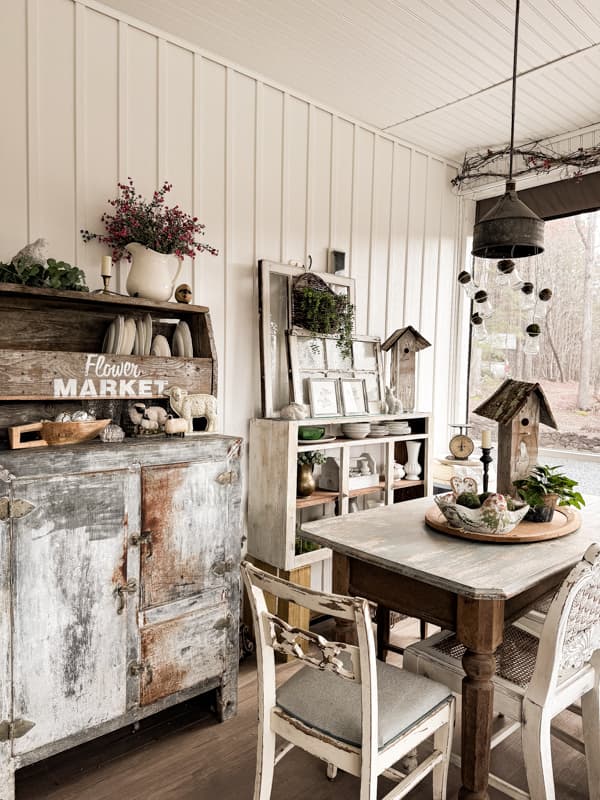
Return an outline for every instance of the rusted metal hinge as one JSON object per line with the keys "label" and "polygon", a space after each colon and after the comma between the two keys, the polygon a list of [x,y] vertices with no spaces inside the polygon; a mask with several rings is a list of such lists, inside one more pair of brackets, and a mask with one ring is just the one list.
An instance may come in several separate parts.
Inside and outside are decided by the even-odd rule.
{"label": "rusted metal hinge", "polygon": [[230,485],[238,481],[238,475],[236,471],[231,470],[222,473],[217,476],[216,481],[223,485]]}
{"label": "rusted metal hinge", "polygon": [[0,521],[5,521],[9,519],[18,519],[24,517],[36,507],[33,504],[25,500],[20,499],[10,500],[5,497],[0,499]]}
{"label": "rusted metal hinge", "polygon": [[138,587],[136,579],[129,579],[125,585],[119,584],[115,587],[113,593],[118,599],[117,614],[122,614],[125,607],[125,594],[135,594]]}
{"label": "rusted metal hinge", "polygon": [[145,681],[146,685],[152,683],[153,675],[152,665],[148,662],[138,662],[134,661],[129,663],[129,674],[133,676],[140,676],[145,675]]}
{"label": "rusted metal hinge", "polygon": [[0,742],[4,742],[13,739],[20,738],[30,731],[35,725],[35,723],[24,719],[19,718],[10,722],[6,720],[0,721]]}
{"label": "rusted metal hinge", "polygon": [[145,530],[137,534],[133,534],[130,538],[130,544],[135,546],[143,544],[147,545],[146,553],[146,557],[151,557],[153,554],[153,530]]}

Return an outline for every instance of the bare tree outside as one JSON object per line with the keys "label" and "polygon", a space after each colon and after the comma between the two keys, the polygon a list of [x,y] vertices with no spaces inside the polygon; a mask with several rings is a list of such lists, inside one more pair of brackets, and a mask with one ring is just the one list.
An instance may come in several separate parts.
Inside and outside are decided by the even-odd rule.
{"label": "bare tree outside", "polygon": [[[486,321],[487,337],[482,341],[472,337],[472,344],[469,409],[473,409],[494,391],[506,377],[541,382],[558,423],[559,431],[541,427],[541,446],[600,452],[600,296],[600,210],[547,222],[545,228],[545,252],[539,256],[515,261],[520,278],[534,284],[538,311],[546,309],[545,319],[540,320],[539,355],[529,355],[524,352],[526,340],[525,328],[533,321],[534,308],[524,308],[527,299],[521,289],[497,284],[497,262],[477,259],[473,267],[474,281],[487,290],[494,312]],[[537,296],[545,287],[552,290],[552,299],[545,304]],[[478,416],[470,414],[476,436],[483,422]]]}

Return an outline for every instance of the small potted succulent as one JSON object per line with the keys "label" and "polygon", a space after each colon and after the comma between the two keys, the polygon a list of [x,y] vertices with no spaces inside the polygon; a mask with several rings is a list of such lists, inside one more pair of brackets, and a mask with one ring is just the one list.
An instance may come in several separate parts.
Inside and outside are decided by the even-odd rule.
{"label": "small potted succulent", "polygon": [[573,506],[578,509],[585,505],[583,497],[575,488],[579,483],[560,472],[561,466],[536,465],[527,477],[513,482],[518,494],[530,507],[525,519],[534,522],[551,522],[556,506]]}
{"label": "small potted succulent", "polygon": [[316,490],[316,483],[313,474],[313,468],[315,464],[324,464],[325,458],[321,451],[303,451],[298,453],[297,460],[297,496],[302,497],[310,496]]}

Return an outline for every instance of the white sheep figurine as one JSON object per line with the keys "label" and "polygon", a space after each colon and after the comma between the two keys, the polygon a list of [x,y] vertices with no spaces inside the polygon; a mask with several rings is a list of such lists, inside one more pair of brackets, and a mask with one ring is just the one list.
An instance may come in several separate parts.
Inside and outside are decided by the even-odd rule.
{"label": "white sheep figurine", "polygon": [[[168,414],[166,410],[160,406],[147,406],[142,402],[138,401],[130,404],[128,410],[129,416],[132,422],[138,429],[142,429],[146,431],[158,431],[163,430]],[[149,425],[150,422],[155,424]]]}
{"label": "white sheep figurine", "polygon": [[206,432],[213,432],[216,430],[217,418],[217,400],[214,396],[207,394],[188,394],[187,390],[181,388],[177,386],[172,386],[164,391],[164,395],[169,397],[170,405],[174,412],[180,417],[186,420],[188,424],[187,430],[188,434],[193,432],[193,418],[206,418],[207,424]]}

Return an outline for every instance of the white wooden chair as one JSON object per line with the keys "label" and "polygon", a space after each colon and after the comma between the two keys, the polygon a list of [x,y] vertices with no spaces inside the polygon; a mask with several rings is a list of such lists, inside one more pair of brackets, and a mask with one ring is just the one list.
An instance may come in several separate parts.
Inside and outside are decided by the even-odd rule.
{"label": "white wooden chair", "polygon": [[[503,642],[496,654],[496,674],[494,678],[494,710],[514,721],[492,738],[492,748],[520,726],[529,794],[491,774],[489,784],[516,799],[554,800],[555,796],[552,768],[550,741],[552,719],[580,697],[590,800],[600,800],[600,703],[599,698],[600,648],[600,544],[593,544],[587,550],[583,558],[571,571],[552,601],[539,638],[513,625],[505,629]],[[464,673],[460,662],[465,650],[452,633],[443,631],[405,649],[404,668],[447,684],[459,695]]]}
{"label": "white wooden chair", "polygon": [[[374,638],[368,603],[365,599],[326,594],[301,587],[266,573],[244,561],[242,571],[250,600],[257,643],[258,705],[259,726],[254,800],[270,800],[274,765],[296,745],[328,763],[327,775],[332,779],[339,768],[360,778],[360,800],[374,800],[377,796],[377,777],[382,774],[398,783],[383,800],[396,800],[403,797],[429,773],[433,772],[433,797],[437,800],[445,799],[454,715],[454,698],[448,687],[375,660]],[[320,613],[325,613],[356,626],[358,646],[328,640],[309,631],[291,627],[267,609],[264,592]],[[433,751],[407,775],[392,766],[433,734]],[[275,651],[298,659],[305,665],[276,690]],[[289,743],[275,754],[276,734]]]}

